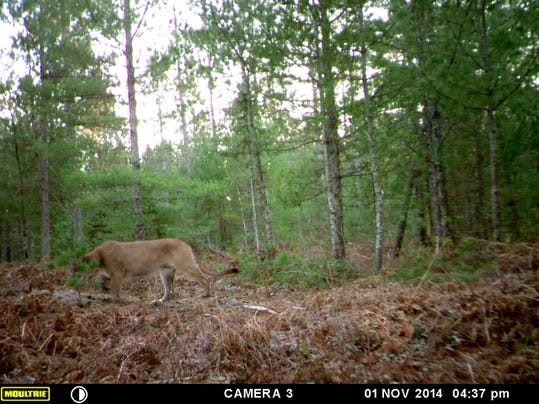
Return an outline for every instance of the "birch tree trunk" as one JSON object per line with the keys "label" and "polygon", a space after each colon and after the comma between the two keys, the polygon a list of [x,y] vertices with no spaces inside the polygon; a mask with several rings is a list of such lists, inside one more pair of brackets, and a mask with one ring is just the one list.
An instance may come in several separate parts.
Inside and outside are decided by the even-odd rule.
{"label": "birch tree trunk", "polygon": [[255,242],[256,251],[259,262],[261,262],[263,258],[262,247],[261,248],[260,235],[258,225],[258,219],[257,206],[255,194],[256,194],[255,189],[254,180],[252,170],[250,170],[250,177],[249,181],[250,189],[251,202],[252,214],[252,219]]}
{"label": "birch tree trunk", "polygon": [[[366,42],[362,36],[361,43],[361,76],[363,95],[363,100],[365,107],[365,111],[367,123],[367,134],[374,191],[375,200],[376,222],[375,257],[374,268],[377,273],[381,270],[383,255],[384,233],[384,224],[383,217],[384,199],[383,190],[380,177],[376,145],[374,122],[371,101],[371,96],[368,83],[367,68],[367,54],[368,50]],[[364,30],[364,19],[362,6],[360,8],[360,28],[363,33]]]}
{"label": "birch tree trunk", "polygon": [[75,246],[79,245],[83,242],[84,238],[83,219],[83,214],[81,209],[76,207],[73,211],[73,226],[74,242]]}
{"label": "birch tree trunk", "polygon": [[319,8],[319,19],[318,23],[320,30],[318,77],[317,84],[319,93],[323,123],[323,138],[326,180],[330,222],[330,230],[332,257],[338,260],[344,260],[345,254],[342,191],[340,164],[340,145],[338,131],[339,122],[335,94],[335,79],[332,69],[335,55],[331,43],[331,29],[326,2],[322,1]]}

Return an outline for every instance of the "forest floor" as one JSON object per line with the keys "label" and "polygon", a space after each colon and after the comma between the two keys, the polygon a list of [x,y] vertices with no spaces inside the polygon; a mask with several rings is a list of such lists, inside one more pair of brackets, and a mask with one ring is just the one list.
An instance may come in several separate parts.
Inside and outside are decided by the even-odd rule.
{"label": "forest floor", "polygon": [[[215,284],[213,297],[201,298],[202,288],[179,275],[176,280],[176,296],[162,306],[150,306],[149,301],[163,293],[158,277],[124,280],[122,304],[113,303],[108,295],[90,287],[78,292],[65,287],[69,274],[66,268],[46,269],[39,266],[13,263],[0,265],[0,298],[2,309],[0,328],[0,375],[2,383],[379,383],[539,383],[539,244],[485,243],[480,251],[467,251],[467,263],[477,262],[477,255],[488,253],[495,268],[476,281],[422,279],[407,282],[390,281],[391,277],[363,277],[326,289],[295,290],[287,287],[266,287],[249,283],[240,276],[224,277]],[[448,269],[438,265],[429,265],[427,271],[443,274]],[[399,269],[407,264],[401,260]]]}

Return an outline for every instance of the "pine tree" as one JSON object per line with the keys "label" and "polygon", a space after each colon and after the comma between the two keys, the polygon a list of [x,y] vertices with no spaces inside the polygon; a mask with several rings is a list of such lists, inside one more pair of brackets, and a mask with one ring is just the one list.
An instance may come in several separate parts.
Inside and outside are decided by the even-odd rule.
{"label": "pine tree", "polygon": [[[18,81],[18,87],[13,96],[12,123],[10,130],[13,141],[15,160],[23,160],[22,153],[35,153],[39,156],[35,178],[39,184],[41,222],[40,227],[41,258],[46,261],[50,260],[54,210],[60,194],[56,191],[52,200],[53,186],[63,181],[61,168],[76,161],[78,138],[84,130],[109,125],[114,101],[108,91],[109,83],[103,73],[105,59],[96,55],[93,49],[90,31],[99,29],[88,10],[88,3],[84,1],[64,1],[52,2],[36,0],[27,0],[9,4],[9,10],[14,22],[23,28],[14,40],[12,57],[25,60],[27,69],[26,76],[13,79]],[[22,149],[21,132],[27,130],[31,137],[28,141],[28,148]],[[28,173],[24,173],[25,179],[20,181],[20,189],[28,189],[22,184],[29,183]],[[26,199],[31,195],[26,192]]]}

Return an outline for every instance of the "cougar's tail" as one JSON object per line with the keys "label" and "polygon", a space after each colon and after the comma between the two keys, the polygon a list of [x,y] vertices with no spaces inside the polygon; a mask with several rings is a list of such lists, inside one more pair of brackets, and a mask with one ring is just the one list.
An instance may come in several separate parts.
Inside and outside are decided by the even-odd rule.
{"label": "cougar's tail", "polygon": [[240,272],[238,268],[233,267],[228,269],[217,273],[213,276],[218,277],[219,277],[231,274],[238,273]]}
{"label": "cougar's tail", "polygon": [[219,272],[215,272],[208,270],[203,264],[202,266],[199,262],[199,266],[202,272],[214,278],[218,278],[223,276],[240,272],[238,268],[233,267]]}

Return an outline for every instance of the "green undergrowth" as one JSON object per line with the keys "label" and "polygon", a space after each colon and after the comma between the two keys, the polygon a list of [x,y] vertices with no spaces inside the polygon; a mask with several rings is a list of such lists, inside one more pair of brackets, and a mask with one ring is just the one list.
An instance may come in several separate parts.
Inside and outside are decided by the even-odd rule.
{"label": "green undergrowth", "polygon": [[312,288],[328,288],[357,277],[359,271],[348,261],[337,261],[333,259],[325,257],[305,257],[296,252],[288,252],[283,251],[276,253],[272,258],[267,258],[261,261],[254,255],[244,255],[240,260],[243,275],[248,281],[273,287],[280,286],[294,287],[302,290]]}
{"label": "green undergrowth", "polygon": [[315,256],[304,251],[289,250],[276,252],[273,256],[260,261],[254,254],[244,254],[240,259],[242,275],[247,281],[270,286],[284,286],[302,289],[331,287],[355,279],[367,276],[372,280],[386,280],[400,282],[426,282],[441,283],[454,281],[467,282],[476,282],[499,271],[499,253],[489,241],[466,238],[458,246],[448,245],[436,253],[432,248],[420,247],[409,247],[398,259],[384,262],[384,269],[381,274],[376,274],[366,265],[352,264],[349,260],[337,261],[319,254]]}
{"label": "green undergrowth", "polygon": [[496,272],[498,268],[498,261],[496,255],[492,254],[486,246],[486,241],[468,238],[455,247],[447,247],[436,254],[430,249],[421,247],[411,248],[405,254],[407,258],[392,264],[393,268],[388,277],[389,280],[401,282],[429,282],[441,283],[450,281],[475,282]]}

